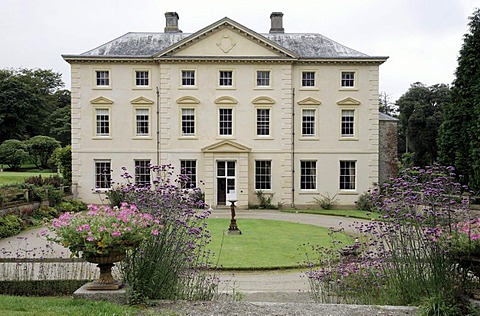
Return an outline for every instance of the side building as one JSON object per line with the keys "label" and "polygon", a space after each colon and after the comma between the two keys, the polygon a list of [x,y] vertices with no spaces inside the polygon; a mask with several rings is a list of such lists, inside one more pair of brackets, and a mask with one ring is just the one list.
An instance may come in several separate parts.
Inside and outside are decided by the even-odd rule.
{"label": "side building", "polygon": [[271,13],[271,28],[268,34],[260,34],[228,18],[224,18],[192,34],[183,33],[178,27],[179,15],[174,12],[167,12],[164,33],[129,33],[80,55],[62,55],[71,66],[72,86],[72,157],[74,189],[82,201],[100,203],[95,191],[109,190],[112,181],[121,182],[121,168],[126,167],[139,183],[149,183],[154,177],[148,169],[149,165],[172,164],[176,171],[191,175],[192,184],[199,185],[205,193],[206,202],[214,208],[229,204],[228,200],[235,199],[240,208],[258,204],[257,190],[273,196],[273,204],[300,207],[312,206],[313,199],[322,195],[337,196],[340,205],[353,205],[360,195],[379,181],[379,66],[388,58],[370,56],[344,46],[319,34],[290,34],[284,32],[281,12]]}

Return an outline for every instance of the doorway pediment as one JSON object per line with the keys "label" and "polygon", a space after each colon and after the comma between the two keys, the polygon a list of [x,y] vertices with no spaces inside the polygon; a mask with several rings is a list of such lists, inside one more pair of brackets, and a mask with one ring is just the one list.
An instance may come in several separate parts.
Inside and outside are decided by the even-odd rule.
{"label": "doorway pediment", "polygon": [[207,153],[247,153],[251,151],[251,148],[236,142],[229,140],[224,140],[219,142],[218,142],[208,146],[202,148],[202,152]]}

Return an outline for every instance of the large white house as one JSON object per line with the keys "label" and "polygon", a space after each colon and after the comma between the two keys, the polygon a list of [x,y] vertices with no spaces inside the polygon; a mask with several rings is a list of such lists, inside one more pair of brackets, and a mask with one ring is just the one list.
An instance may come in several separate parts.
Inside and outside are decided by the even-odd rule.
{"label": "large white house", "polygon": [[224,18],[194,33],[184,33],[179,30],[177,12],[167,12],[164,33],[129,33],[79,55],[62,55],[71,64],[72,90],[72,130],[73,182],[75,193],[85,202],[100,202],[94,190],[108,190],[112,181],[121,182],[121,168],[126,166],[138,182],[150,182],[152,178],[148,165],[172,164],[177,172],[191,174],[191,181],[202,188],[207,203],[214,207],[229,205],[229,199],[236,199],[239,207],[259,204],[255,191],[273,195],[273,203],[299,207],[312,206],[312,202],[323,195],[337,196],[340,205],[353,205],[359,196],[375,184],[379,176],[379,66],[388,58],[368,55],[346,47],[317,33],[284,33],[281,12],[272,12],[270,33],[258,33],[228,18]]}

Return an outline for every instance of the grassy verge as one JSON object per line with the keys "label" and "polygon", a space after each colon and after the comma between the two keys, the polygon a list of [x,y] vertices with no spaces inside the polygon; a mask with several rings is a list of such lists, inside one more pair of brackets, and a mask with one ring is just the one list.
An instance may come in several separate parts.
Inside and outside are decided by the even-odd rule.
{"label": "grassy verge", "polygon": [[[212,236],[212,241],[207,248],[214,253],[211,261],[218,264],[225,269],[259,269],[292,268],[303,265],[308,253],[313,253],[311,245],[321,245],[326,247],[330,246],[331,241],[328,228],[289,222],[270,220],[247,219],[237,220],[237,224],[242,233],[241,235],[227,235],[230,219],[208,219],[207,223]],[[345,234],[340,234],[336,237],[343,242],[343,246],[351,242]]]}
{"label": "grassy verge", "polygon": [[116,305],[112,303],[79,299],[67,298],[41,297],[30,297],[10,296],[0,295],[0,315],[19,316],[28,316],[32,315],[45,316],[66,315],[75,316],[80,315],[84,316],[91,315],[125,315],[138,315],[141,311],[136,307]]}
{"label": "grassy verge", "polygon": [[42,175],[42,179],[44,176],[45,178],[56,175],[58,173],[46,172],[19,172],[3,171],[5,172],[0,172],[0,185],[3,185],[15,183],[20,183],[24,182],[24,179],[29,178],[27,177]]}
{"label": "grassy verge", "polygon": [[372,212],[363,211],[357,210],[328,210],[318,209],[310,210],[308,209],[304,210],[300,210],[286,209],[281,212],[294,213],[303,213],[307,214],[326,215],[346,217],[362,219],[370,220],[375,219],[375,220],[380,218],[380,214]]}

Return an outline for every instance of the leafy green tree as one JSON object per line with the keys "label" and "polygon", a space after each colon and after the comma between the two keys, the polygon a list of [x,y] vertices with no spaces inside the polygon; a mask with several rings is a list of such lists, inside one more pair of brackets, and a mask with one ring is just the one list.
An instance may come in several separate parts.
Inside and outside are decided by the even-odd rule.
{"label": "leafy green tree", "polygon": [[22,164],[28,159],[29,155],[28,156],[27,146],[21,141],[13,139],[5,140],[0,146],[0,164],[4,164],[15,170],[20,168]]}
{"label": "leafy green tree", "polygon": [[65,101],[65,97],[60,98],[56,93],[63,85],[61,78],[61,74],[56,73],[51,70],[33,69],[20,69],[14,70],[8,69],[0,70],[0,142],[9,139],[15,139],[24,140],[36,135],[49,135],[50,123],[47,118],[58,108],[61,103]]}
{"label": "leafy green tree", "polygon": [[453,83],[452,90],[452,103],[445,108],[444,115],[444,120],[440,130],[439,141],[440,159],[441,163],[455,166],[458,173],[463,176],[463,182],[476,190],[480,190],[480,93],[480,9],[476,9],[470,18],[469,27],[469,32],[464,35],[464,41],[458,57],[458,65],[456,71],[456,78]]}
{"label": "leafy green tree", "polygon": [[72,146],[68,145],[62,148],[56,148],[50,158],[49,162],[59,168],[62,174],[64,179],[71,183],[72,175],[72,162],[71,147]]}
{"label": "leafy green tree", "polygon": [[398,142],[406,147],[400,149],[401,152],[413,152],[412,162],[416,166],[424,166],[433,164],[437,159],[438,154],[437,143],[438,131],[443,119],[443,107],[451,101],[451,97],[450,88],[444,84],[439,84],[431,86],[427,86],[418,82],[411,85],[410,89],[398,99],[396,103],[400,112],[399,119],[399,138],[406,142]]}
{"label": "leafy green tree", "polygon": [[59,90],[54,93],[53,98],[54,96],[55,109],[46,119],[49,127],[49,131],[47,135],[56,139],[60,141],[63,147],[71,143],[71,125],[70,121],[71,117],[71,107],[70,90]]}
{"label": "leafy green tree", "polygon": [[30,157],[31,161],[38,167],[44,168],[48,168],[48,161],[55,149],[61,147],[60,142],[51,137],[38,135],[31,138],[25,141]]}

